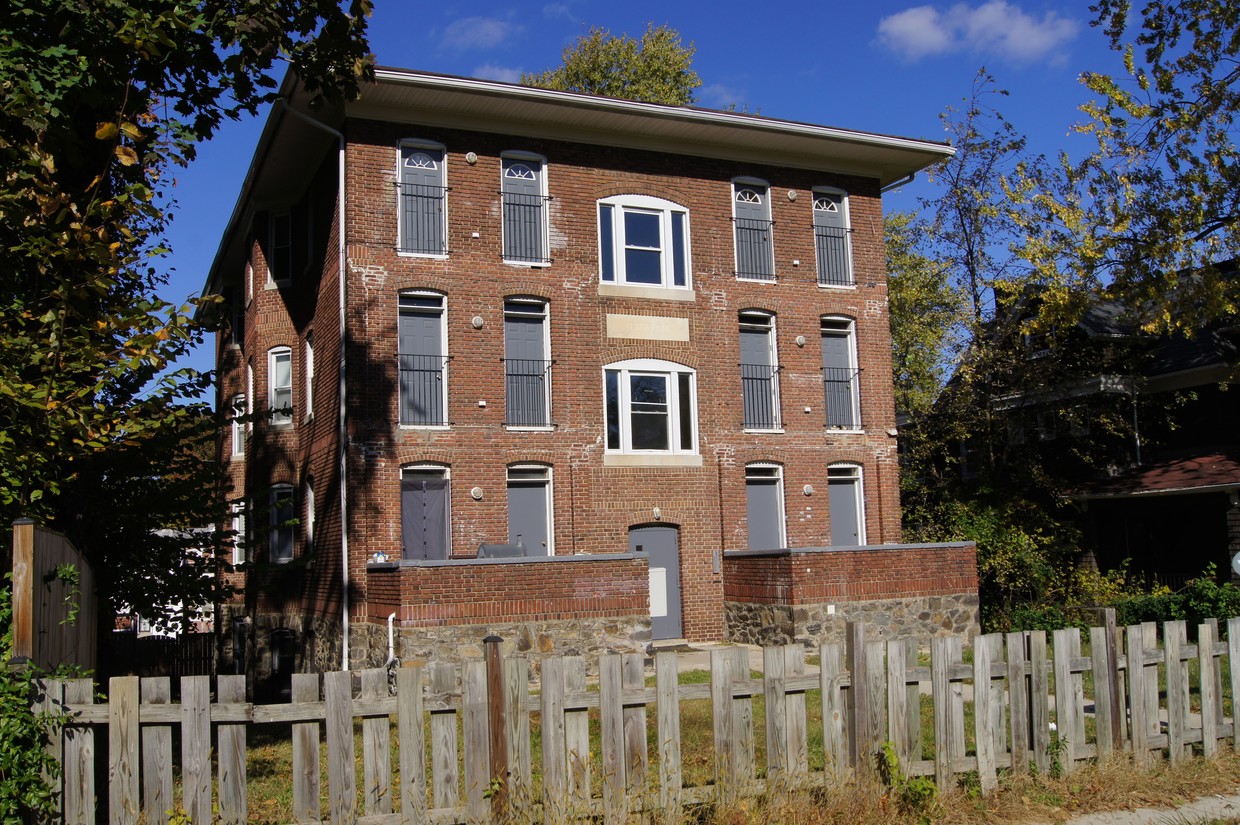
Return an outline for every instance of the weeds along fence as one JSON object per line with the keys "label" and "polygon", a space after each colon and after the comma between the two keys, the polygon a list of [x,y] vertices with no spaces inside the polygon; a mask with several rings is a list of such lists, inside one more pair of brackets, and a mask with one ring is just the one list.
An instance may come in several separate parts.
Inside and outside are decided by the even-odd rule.
{"label": "weeds along fence", "polygon": [[[247,704],[244,676],[219,676],[213,699],[208,676],[183,677],[179,703],[171,703],[168,678],[113,677],[101,704],[89,679],[46,683],[42,709],[68,714],[65,726],[49,746],[62,762],[60,807],[66,823],[95,822],[97,806],[114,823],[167,821],[172,810],[194,822],[247,821],[247,736],[272,725],[291,732],[291,809],[283,818],[301,822],[433,823],[475,822],[504,817],[557,823],[591,815],[616,824],[635,814],[678,820],[686,805],[724,803],[782,788],[832,784],[872,770],[886,741],[908,776],[932,776],[942,788],[964,774],[989,794],[1004,770],[1071,771],[1085,761],[1129,749],[1137,762],[1215,754],[1222,739],[1240,745],[1240,728],[1223,715],[1240,692],[1240,619],[1229,620],[1226,643],[1219,641],[1217,621],[1200,625],[1192,645],[1184,623],[1151,624],[1117,629],[1112,621],[1083,638],[1078,629],[979,636],[967,663],[961,638],[933,638],[926,666],[915,642],[867,640],[863,625],[849,624],[844,643],[821,646],[815,674],[802,646],[764,648],[760,678],[753,678],[746,648],[712,650],[709,678],[695,685],[680,677],[678,653],[656,653],[652,680],[641,655],[602,655],[595,685],[581,657],[543,658],[539,683],[531,687],[529,661],[500,656],[498,640],[488,640],[485,658],[362,671],[295,675],[289,704]],[[95,760],[106,737],[107,785],[97,786]]]}

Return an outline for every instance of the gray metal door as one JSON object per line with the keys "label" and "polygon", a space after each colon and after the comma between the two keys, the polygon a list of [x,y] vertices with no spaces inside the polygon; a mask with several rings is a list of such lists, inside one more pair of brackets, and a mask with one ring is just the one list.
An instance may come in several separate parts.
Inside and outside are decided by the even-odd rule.
{"label": "gray metal door", "polygon": [[[547,369],[544,318],[508,315],[505,320],[506,424],[518,426],[542,426],[548,424],[546,383]],[[513,304],[513,305],[529,311],[530,305]]]}
{"label": "gray metal door", "polygon": [[502,183],[503,207],[504,257],[509,260],[533,262],[543,262],[547,257],[544,251],[544,222],[541,174],[543,166],[536,160],[506,159],[502,160],[503,168],[503,179]]}
{"label": "gray metal door", "polygon": [[748,527],[749,539],[748,550],[760,550],[781,549],[784,545],[780,478],[775,477],[769,478],[748,478],[746,482]]}
{"label": "gray metal door", "polygon": [[546,471],[540,470],[528,471],[510,470],[507,490],[508,504],[509,543],[523,545],[526,555],[548,555],[550,551],[549,520],[549,487]]}
{"label": "gray metal door", "polygon": [[683,628],[681,614],[680,570],[678,544],[678,528],[666,526],[632,527],[629,532],[629,552],[646,555],[648,559],[650,586],[651,630],[653,639],[674,639],[683,637]]}
{"label": "gray metal door", "polygon": [[444,194],[443,152],[437,149],[422,147],[405,147],[402,151],[401,186],[401,251],[428,254],[441,254],[445,251],[443,214]]}
{"label": "gray metal door", "polygon": [[737,186],[734,199],[735,213],[735,237],[737,261],[737,274],[742,277],[759,278],[768,278],[774,275],[771,236],[771,220],[766,188],[758,185],[748,186]]}
{"label": "gray metal door", "polygon": [[400,423],[433,425],[444,423],[443,406],[443,382],[442,299],[434,296],[402,296],[398,330],[400,397]]}
{"label": "gray metal door", "polygon": [[831,537],[831,545],[836,546],[857,545],[861,543],[859,488],[858,480],[854,477],[846,478],[830,478],[828,483]]}
{"label": "gray metal door", "polygon": [[403,559],[447,559],[450,552],[448,480],[438,474],[408,473],[401,478],[401,508]]}

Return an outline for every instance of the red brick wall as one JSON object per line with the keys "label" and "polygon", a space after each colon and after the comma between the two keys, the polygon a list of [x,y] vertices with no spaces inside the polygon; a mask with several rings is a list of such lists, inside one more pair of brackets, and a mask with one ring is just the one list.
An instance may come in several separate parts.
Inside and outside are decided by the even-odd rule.
{"label": "red brick wall", "polygon": [[649,615],[647,563],[631,557],[620,559],[592,559],[413,566],[372,566],[366,574],[370,616],[376,621],[394,611],[402,627],[481,624],[504,622],[599,618]]}
{"label": "red brick wall", "polygon": [[760,554],[730,554],[723,558],[725,601],[796,605],[976,593],[978,585],[975,544],[970,543],[922,546],[900,545],[859,549]]}

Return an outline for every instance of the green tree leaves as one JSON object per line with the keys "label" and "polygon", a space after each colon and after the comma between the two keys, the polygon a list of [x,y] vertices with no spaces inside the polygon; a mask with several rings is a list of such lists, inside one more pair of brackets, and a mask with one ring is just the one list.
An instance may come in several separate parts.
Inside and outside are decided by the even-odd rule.
{"label": "green tree leaves", "polygon": [[691,66],[696,49],[692,42],[684,47],[679,32],[666,26],[655,27],[651,22],[639,41],[626,35],[614,36],[606,29],[595,27],[563,51],[563,65],[540,73],[522,75],[521,84],[550,89],[585,93],[652,103],[687,106],[695,101],[694,91],[703,83]]}

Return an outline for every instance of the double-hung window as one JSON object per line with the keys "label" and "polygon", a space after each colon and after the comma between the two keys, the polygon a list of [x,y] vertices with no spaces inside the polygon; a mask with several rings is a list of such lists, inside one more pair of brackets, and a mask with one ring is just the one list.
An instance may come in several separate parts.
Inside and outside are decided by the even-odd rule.
{"label": "double-hung window", "polygon": [[744,429],[767,430],[776,430],[780,428],[779,391],[778,378],[779,370],[775,340],[774,316],[766,311],[748,310],[739,314],[743,424]]}
{"label": "double-hung window", "polygon": [[292,350],[287,347],[278,347],[268,352],[268,379],[270,418],[270,424],[279,426],[293,424],[292,371]]}
{"label": "double-hung window", "polygon": [[858,387],[859,383],[853,320],[846,318],[825,317],[821,319],[821,335],[826,427],[836,429],[856,430],[861,428]]}
{"label": "double-hung window", "polygon": [[786,537],[784,507],[784,493],[782,467],[774,464],[748,464],[745,468],[748,532],[748,550],[772,550],[786,547]]}
{"label": "double-hung window", "polygon": [[292,560],[294,553],[295,527],[295,509],[293,497],[293,486],[286,484],[277,484],[270,489],[269,506],[269,527],[268,540],[270,562],[275,563],[284,563]]}
{"label": "double-hung window", "polygon": [[230,424],[231,458],[240,460],[245,457],[245,433],[246,397],[243,393],[233,396],[231,403],[231,419]]}
{"label": "double-hung window", "polygon": [[305,340],[304,349],[304,356],[305,390],[304,394],[305,412],[305,419],[311,419],[314,415],[314,384],[315,370],[313,336],[308,333]]}
{"label": "double-hung window", "polygon": [[827,189],[815,189],[813,199],[813,222],[817,263],[817,284],[824,287],[854,287],[855,281],[852,266],[851,245],[847,195],[843,191]]}
{"label": "double-hung window", "polygon": [[689,368],[666,361],[639,359],[608,365],[605,369],[606,451],[618,453],[636,453],[697,454],[695,372]]}
{"label": "double-hung window", "polygon": [[769,187],[763,182],[742,180],[733,183],[733,217],[737,278],[749,280],[773,280],[775,275],[772,234],[773,225],[769,197]]}
{"label": "double-hung window", "polygon": [[400,424],[422,426],[443,426],[447,424],[445,298],[441,294],[417,292],[400,295],[398,323],[399,417]]}
{"label": "double-hung window", "polygon": [[689,238],[688,213],[685,208],[669,201],[647,196],[626,195],[599,201],[600,274],[601,282],[607,284],[687,290],[690,286]]}
{"label": "double-hung window", "polygon": [[400,252],[421,255],[443,256],[447,254],[446,235],[446,187],[445,149],[439,145],[409,142],[400,146],[398,231]]}
{"label": "double-hung window", "polygon": [[504,300],[504,317],[505,353],[504,357],[506,396],[505,423],[510,427],[546,427],[550,425],[550,370],[547,303],[541,299],[515,297]]}
{"label": "double-hung window", "polygon": [[243,500],[230,503],[231,560],[231,564],[235,567],[246,562],[246,504]]}
{"label": "double-hung window", "polygon": [[548,237],[547,196],[544,159],[535,156],[520,154],[506,155],[501,158],[501,196],[503,207],[503,259],[508,262],[532,265],[544,265],[550,263]]}

